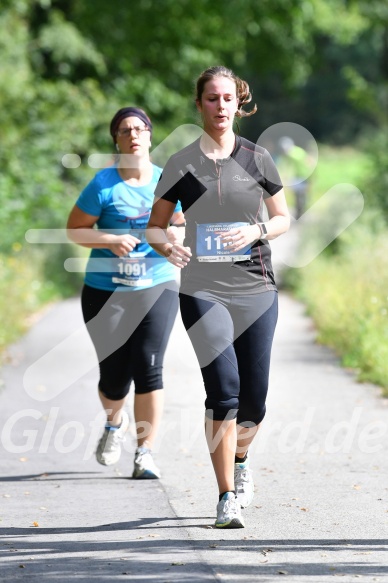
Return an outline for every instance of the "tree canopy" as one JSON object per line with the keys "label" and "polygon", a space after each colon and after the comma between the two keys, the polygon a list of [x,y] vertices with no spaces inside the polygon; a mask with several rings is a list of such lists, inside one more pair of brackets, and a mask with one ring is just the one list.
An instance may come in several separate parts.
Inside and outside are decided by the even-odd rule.
{"label": "tree canopy", "polygon": [[[250,83],[260,110],[243,129],[246,136],[255,140],[266,127],[281,120],[303,124],[320,141],[347,143],[364,131],[387,123],[388,33],[388,6],[378,0],[363,1],[329,0],[198,0],[140,0],[136,2],[108,3],[104,1],[80,2],[73,0],[3,0],[0,15],[0,130],[2,138],[0,148],[2,205],[0,211],[3,250],[22,237],[27,226],[63,226],[63,221],[79,190],[92,173],[85,160],[92,151],[109,151],[111,144],[108,133],[109,120],[118,108],[130,104],[141,106],[149,113],[155,125],[154,139],[157,144],[180,124],[198,122],[194,102],[194,81],[201,71],[211,65],[225,64]],[[63,154],[76,152],[84,163],[77,169],[66,169],[61,162]]]}

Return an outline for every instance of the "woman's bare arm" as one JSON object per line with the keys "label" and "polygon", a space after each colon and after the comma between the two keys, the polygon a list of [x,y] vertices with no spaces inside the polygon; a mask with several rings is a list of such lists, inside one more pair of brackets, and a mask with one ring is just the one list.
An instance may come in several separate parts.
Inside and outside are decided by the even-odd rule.
{"label": "woman's bare arm", "polygon": [[88,214],[75,205],[70,213],[67,224],[67,235],[70,240],[82,246],[89,248],[106,248],[119,257],[125,256],[135,248],[140,241],[139,239],[129,234],[117,235],[93,228],[100,217]]}
{"label": "woman's bare arm", "polygon": [[169,241],[167,234],[167,230],[174,212],[175,204],[163,199],[157,199],[154,203],[149,221],[147,226],[146,235],[147,240],[151,247],[161,255],[167,258],[174,265],[181,268],[188,264],[191,256],[191,252],[189,248],[184,246],[180,243],[173,243]]}

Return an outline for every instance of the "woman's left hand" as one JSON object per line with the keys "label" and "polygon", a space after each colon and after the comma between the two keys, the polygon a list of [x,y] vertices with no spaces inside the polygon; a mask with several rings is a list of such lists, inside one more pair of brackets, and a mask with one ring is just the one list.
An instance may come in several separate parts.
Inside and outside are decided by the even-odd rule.
{"label": "woman's left hand", "polygon": [[182,269],[188,264],[192,255],[191,251],[189,247],[185,247],[180,244],[173,244],[169,249],[169,254],[165,256],[169,262],[175,266]]}
{"label": "woman's left hand", "polygon": [[256,225],[251,225],[234,228],[227,232],[219,232],[221,242],[227,245],[228,250],[233,252],[238,251],[242,249],[246,246],[258,240],[262,234],[261,231],[260,226],[255,224]]}

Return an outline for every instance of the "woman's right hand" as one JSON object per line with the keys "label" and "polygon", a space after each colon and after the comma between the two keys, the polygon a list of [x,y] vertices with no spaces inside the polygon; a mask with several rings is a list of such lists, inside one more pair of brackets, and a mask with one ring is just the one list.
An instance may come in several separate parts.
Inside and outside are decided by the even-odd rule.
{"label": "woman's right hand", "polygon": [[188,264],[192,255],[190,247],[185,247],[181,244],[175,243],[169,247],[169,255],[166,255],[167,260],[172,264],[177,267],[182,269]]}
{"label": "woman's right hand", "polygon": [[128,255],[141,241],[137,238],[129,234],[125,234],[123,235],[114,235],[113,241],[107,246],[110,251],[119,257],[123,257]]}

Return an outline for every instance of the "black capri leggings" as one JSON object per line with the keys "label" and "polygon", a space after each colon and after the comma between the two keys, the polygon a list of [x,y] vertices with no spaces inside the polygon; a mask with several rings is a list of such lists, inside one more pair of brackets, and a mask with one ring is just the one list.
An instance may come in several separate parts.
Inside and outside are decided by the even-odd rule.
{"label": "black capri leggings", "polygon": [[278,315],[277,291],[269,291],[253,295],[224,295],[211,292],[200,291],[189,295],[180,293],[180,305],[183,322],[191,340],[200,365],[207,397],[205,403],[207,417],[217,420],[232,419],[237,417],[237,423],[246,425],[259,424],[265,416],[265,405],[268,388],[271,348]]}
{"label": "black capri leggings", "polygon": [[132,379],[135,385],[135,393],[146,393],[163,388],[162,370],[165,351],[178,309],[178,286],[174,280],[148,289],[131,292],[121,291],[111,292],[98,289],[85,285],[82,292],[81,301],[84,320],[98,356],[100,371],[99,389],[110,400],[120,400],[128,394]]}

